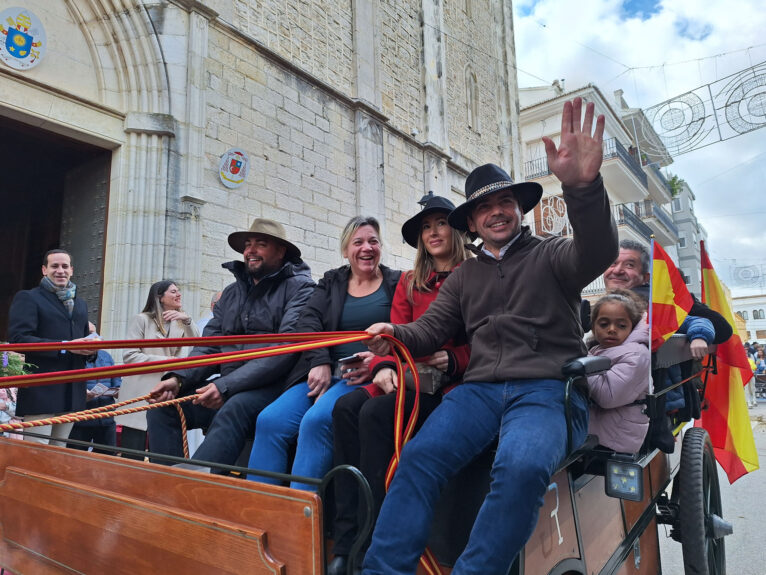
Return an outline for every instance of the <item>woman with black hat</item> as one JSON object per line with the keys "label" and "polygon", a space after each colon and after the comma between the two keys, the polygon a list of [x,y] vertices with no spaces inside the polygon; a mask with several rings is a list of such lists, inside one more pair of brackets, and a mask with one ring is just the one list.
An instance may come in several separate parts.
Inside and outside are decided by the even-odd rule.
{"label": "woman with black hat", "polygon": [[[333,413],[335,465],[349,464],[360,468],[372,488],[375,516],[385,495],[385,474],[394,450],[394,421],[395,391],[399,384],[392,357],[377,357],[372,360],[373,385],[364,386],[337,400]],[[422,211],[403,223],[402,232],[404,240],[417,250],[414,269],[402,275],[392,302],[391,319],[392,323],[410,323],[424,313],[453,269],[458,266],[470,255],[465,246],[466,237],[448,224],[447,216],[455,208],[451,201],[439,196],[432,196]],[[417,358],[421,380],[420,406],[418,428],[441,401],[442,394],[459,382],[468,363],[470,350],[466,343],[452,340],[430,357]],[[357,531],[357,485],[345,473],[336,477],[336,505],[334,558],[328,568],[328,575],[345,574],[351,547]],[[414,391],[408,390],[406,394],[406,418],[413,407]],[[422,393],[425,378],[432,382],[439,380],[429,391],[437,393]]]}

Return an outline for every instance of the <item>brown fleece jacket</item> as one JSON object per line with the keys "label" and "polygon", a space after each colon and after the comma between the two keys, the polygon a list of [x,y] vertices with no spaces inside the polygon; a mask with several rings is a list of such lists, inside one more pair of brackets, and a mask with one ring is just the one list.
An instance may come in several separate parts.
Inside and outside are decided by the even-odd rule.
{"label": "brown fleece jacket", "polygon": [[471,346],[471,359],[464,376],[466,382],[501,382],[514,379],[561,379],[561,367],[567,360],[586,355],[579,318],[580,292],[613,262],[618,252],[618,236],[602,179],[600,175],[591,185],[578,188],[562,187],[574,238],[540,238],[531,234],[528,227],[522,226],[521,235],[500,261],[483,254],[466,261],[450,275],[426,313],[413,323],[394,326],[395,336],[406,344],[415,357],[427,355],[441,348],[444,343],[464,330]]}

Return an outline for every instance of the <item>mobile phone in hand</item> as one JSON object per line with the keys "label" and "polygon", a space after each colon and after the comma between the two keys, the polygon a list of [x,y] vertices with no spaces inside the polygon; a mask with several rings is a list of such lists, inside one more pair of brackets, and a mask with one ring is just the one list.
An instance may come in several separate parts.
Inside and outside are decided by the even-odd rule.
{"label": "mobile phone in hand", "polygon": [[337,363],[340,364],[351,363],[359,361],[362,359],[358,354],[355,354],[350,356],[344,357],[339,359]]}

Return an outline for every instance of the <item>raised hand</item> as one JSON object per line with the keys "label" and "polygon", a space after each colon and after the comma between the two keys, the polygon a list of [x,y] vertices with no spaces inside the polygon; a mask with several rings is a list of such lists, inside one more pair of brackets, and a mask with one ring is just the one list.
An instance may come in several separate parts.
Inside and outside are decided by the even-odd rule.
{"label": "raised hand", "polygon": [[584,120],[582,120],[582,99],[578,97],[571,101],[565,102],[562,114],[561,137],[558,149],[550,138],[543,137],[549,168],[564,185],[576,187],[587,185],[594,181],[599,172],[603,157],[603,136],[605,121],[604,115],[599,115],[596,120],[595,132],[593,131],[594,103],[587,103]]}

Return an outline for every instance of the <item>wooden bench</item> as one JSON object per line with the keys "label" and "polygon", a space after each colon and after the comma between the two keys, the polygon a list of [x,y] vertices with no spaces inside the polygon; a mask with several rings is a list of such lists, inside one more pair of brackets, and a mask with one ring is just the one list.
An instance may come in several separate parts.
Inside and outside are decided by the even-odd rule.
{"label": "wooden bench", "polygon": [[0,565],[13,572],[44,575],[57,573],[130,574],[176,573],[318,575],[322,573],[322,506],[317,494],[236,479],[12,439],[0,438]]}

